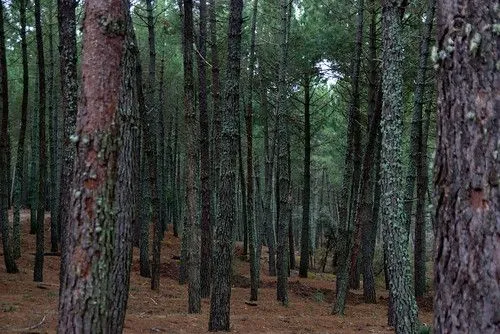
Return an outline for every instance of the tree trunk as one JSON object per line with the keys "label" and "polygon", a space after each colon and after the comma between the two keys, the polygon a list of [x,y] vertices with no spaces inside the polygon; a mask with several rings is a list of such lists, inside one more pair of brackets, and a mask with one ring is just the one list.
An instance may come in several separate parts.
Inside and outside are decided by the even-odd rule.
{"label": "tree trunk", "polygon": [[[0,130],[0,184],[5,185],[9,184],[9,164],[8,157],[10,149],[8,129],[9,117],[8,82],[5,42],[4,23],[4,15],[3,13],[4,7],[3,3],[0,3],[0,95],[2,100],[0,106],[1,117]],[[8,273],[17,273],[18,269],[14,259],[10,243],[10,236],[8,216],[9,196],[9,186],[2,186],[0,189],[0,226],[2,237],[3,250],[6,269]]]}
{"label": "tree trunk", "polygon": [[289,0],[280,0],[280,17],[281,17],[279,37],[279,60],[278,79],[277,83],[278,87],[278,91],[276,105],[276,113],[278,121],[277,132],[277,188],[278,194],[277,243],[276,261],[277,281],[277,300],[284,305],[288,305],[288,240],[287,236],[290,211],[291,207],[290,179],[290,175],[288,167],[288,144],[290,139],[289,134],[287,113],[285,104],[287,92],[286,85],[287,62],[288,52],[288,20],[290,20]]}
{"label": "tree trunk", "polygon": [[[427,135],[424,142],[424,128],[422,112],[423,107],[426,82],[427,66],[427,62],[429,55],[429,47],[432,31],[436,0],[429,0],[424,26],[422,30],[422,38],[420,48],[420,56],[414,96],[414,105],[411,136],[410,141],[412,145],[412,154],[409,165],[409,169],[406,180],[412,182],[416,181],[407,179],[412,176],[416,178],[417,186],[416,214],[415,221],[414,273],[414,277],[415,297],[421,297],[425,292],[426,287],[425,266],[425,199],[427,188],[427,159],[426,155],[427,139]],[[407,203],[406,213],[407,226],[410,226],[413,202]],[[409,192],[406,194],[408,199]],[[407,183],[407,190],[409,186]]]}
{"label": "tree trunk", "polygon": [[78,115],[77,134],[73,137],[77,147],[75,170],[70,203],[71,217],[68,228],[72,232],[67,246],[68,260],[60,296],[59,333],[102,333],[108,330],[111,301],[110,291],[111,287],[110,277],[113,260],[115,216],[115,187],[117,176],[117,161],[119,150],[119,132],[120,128],[119,105],[119,95],[123,74],[121,69],[126,31],[125,27],[127,4],[122,0],[113,0],[106,2],[87,0],[84,5],[82,69],[82,97]]}
{"label": "tree trunk", "polygon": [[44,245],[45,198],[45,185],[47,173],[46,140],[46,95],[45,72],[45,66],[43,42],[43,35],[41,23],[41,15],[40,0],[35,0],[35,24],[37,47],[38,75],[38,86],[39,98],[38,102],[39,108],[39,124],[38,131],[39,147],[38,159],[39,157],[38,188],[38,202],[37,213],[36,236],[36,250],[34,268],[34,281],[39,282],[43,281]]}
{"label": "tree trunk", "polygon": [[200,18],[199,23],[199,47],[198,62],[199,84],[199,102],[200,124],[200,164],[201,192],[201,203],[202,207],[201,220],[201,258],[200,265],[201,297],[206,298],[210,296],[211,278],[211,258],[212,230],[211,221],[212,217],[211,206],[211,180],[210,175],[211,171],[210,164],[210,144],[209,137],[210,133],[209,124],[209,118],[207,100],[207,16],[207,9],[206,0],[200,0],[199,5]]}
{"label": "tree trunk", "polygon": [[16,160],[16,167],[13,202],[14,206],[13,237],[12,244],[14,257],[18,259],[21,255],[21,228],[20,213],[22,202],[22,191],[24,180],[23,181],[24,175],[23,170],[25,157],[24,158],[28,108],[29,78],[28,59],[26,33],[26,0],[19,0],[20,23],[21,27],[20,31],[23,75],[23,88],[21,106],[21,120]]}
{"label": "tree trunk", "polygon": [[234,225],[236,220],[235,204],[235,190],[238,134],[237,121],[239,106],[241,42],[243,0],[231,0],[228,33],[228,53],[225,98],[225,105],[222,111],[222,122],[220,165],[220,185],[219,189],[217,217],[214,234],[213,277],[218,277],[213,283],[211,298],[211,305],[209,321],[209,331],[229,330],[230,326],[231,269],[232,255],[232,238]]}
{"label": "tree trunk", "polygon": [[303,85],[304,89],[304,168],[303,181],[302,204],[302,222],[301,245],[301,255],[300,262],[299,277],[307,278],[309,263],[310,237],[310,210],[311,176],[311,171],[310,167],[311,163],[311,135],[310,112],[310,102],[311,98],[310,90],[311,82],[309,73],[305,73]]}
{"label": "tree trunk", "polygon": [[402,182],[402,166],[403,94],[402,89],[403,84],[402,71],[403,59],[401,10],[404,6],[404,0],[384,0],[382,17],[383,37],[383,50],[382,55],[384,71],[382,81],[383,100],[382,117],[382,141],[381,164],[382,168],[381,217],[385,251],[387,256],[390,291],[390,297],[394,304],[392,317],[394,316],[396,333],[417,333],[417,307],[414,296],[411,290],[411,283],[410,261],[408,251],[408,239],[404,217],[403,198],[404,190]]}
{"label": "tree trunk", "polygon": [[499,309],[500,301],[500,265],[499,246],[500,224],[500,166],[498,154],[500,142],[500,127],[498,89],[500,85],[498,20],[499,10],[497,1],[485,1],[473,0],[458,4],[454,1],[440,1],[437,17],[437,37],[439,54],[447,53],[438,60],[438,140],[435,175],[435,192],[437,196],[436,217],[435,277],[434,284],[436,291],[434,302],[434,329],[437,333],[456,332],[485,333],[500,333]]}
{"label": "tree trunk", "polygon": [[364,0],[357,0],[356,40],[352,67],[351,86],[352,84],[351,99],[349,105],[349,116],[347,134],[347,148],[345,160],[345,167],[342,189],[343,196],[339,208],[341,222],[339,226],[339,232],[340,242],[338,246],[338,255],[340,263],[337,270],[336,287],[336,300],[333,308],[332,313],[344,315],[345,304],[348,288],[350,267],[351,235],[351,217],[356,207],[358,186],[359,180],[359,172],[361,168],[360,117],[359,106],[360,102],[359,83],[359,76],[361,61],[363,38],[363,24]]}
{"label": "tree trunk", "polygon": [[69,231],[67,227],[70,222],[69,213],[70,201],[66,200],[71,197],[70,188],[73,177],[73,172],[75,156],[75,143],[71,140],[75,138],[78,91],[77,68],[76,25],[76,16],[75,11],[77,2],[73,0],[58,0],[59,39],[65,42],[60,44],[59,51],[61,86],[61,101],[62,127],[64,134],[61,153],[62,161],[60,180],[59,198],[58,201],[61,204],[57,213],[60,228],[61,254],[60,277],[60,290],[63,286],[62,282],[67,266],[68,255],[66,243],[69,238]]}

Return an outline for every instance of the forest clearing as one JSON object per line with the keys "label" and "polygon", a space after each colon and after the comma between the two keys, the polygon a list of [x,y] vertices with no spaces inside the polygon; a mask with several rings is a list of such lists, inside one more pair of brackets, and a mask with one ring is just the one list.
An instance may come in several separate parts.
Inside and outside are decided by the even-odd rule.
{"label": "forest clearing", "polygon": [[[360,333],[393,333],[393,328],[387,326],[387,303],[388,293],[383,286],[383,278],[377,289],[378,300],[376,304],[363,304],[360,291],[352,291],[347,300],[346,316],[331,315],[331,311],[334,298],[334,275],[318,273],[307,279],[299,278],[297,270],[292,270],[289,285],[291,295],[288,307],[284,307],[275,299],[276,277],[267,276],[265,249],[262,260],[261,288],[256,306],[247,305],[250,285],[249,263],[241,260],[241,245],[235,257],[232,296],[232,333],[335,333],[343,334]],[[209,299],[202,300],[202,314],[187,314],[187,286],[178,284],[178,261],[171,258],[180,254],[180,240],[169,231],[162,244],[161,286],[159,292],[151,291],[148,279],[139,276],[139,260],[136,249],[133,259],[127,315],[125,319],[124,333],[207,333]],[[23,225],[26,230],[23,247],[26,251],[18,262],[21,272],[12,276],[0,271],[0,333],[55,333],[57,324],[57,310],[59,282],[59,256],[46,256],[45,279],[43,283],[32,282],[32,275],[34,248],[34,236],[29,234],[29,214],[26,210],[22,214]],[[420,318],[423,323],[431,324],[432,320],[432,294],[430,293],[419,301]],[[48,241],[50,233],[47,228],[46,235]]]}

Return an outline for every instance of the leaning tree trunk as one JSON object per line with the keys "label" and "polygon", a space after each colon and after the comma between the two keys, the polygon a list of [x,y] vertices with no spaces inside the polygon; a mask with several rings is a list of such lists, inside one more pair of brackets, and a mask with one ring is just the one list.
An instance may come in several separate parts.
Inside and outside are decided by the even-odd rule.
{"label": "leaning tree trunk", "polygon": [[[71,197],[70,190],[70,186],[72,181],[75,155],[75,149],[74,144],[71,140],[75,134],[78,93],[77,66],[76,27],[76,16],[75,11],[77,2],[73,0],[58,0],[58,9],[59,39],[65,42],[60,44],[59,51],[61,87],[61,101],[60,105],[62,117],[62,128],[64,132],[61,154],[62,162],[60,178],[59,201],[60,205],[57,213],[58,217],[60,232],[61,263],[60,266],[60,280],[62,283],[66,268],[67,258],[66,242],[69,237],[69,231],[67,227],[69,223],[69,211],[70,201],[66,200]],[[63,286],[61,282],[60,289]]]}
{"label": "leaning tree trunk", "polygon": [[38,156],[39,160],[38,183],[38,199],[36,233],[36,248],[34,268],[34,281],[39,282],[43,281],[44,247],[45,196],[45,185],[47,173],[46,144],[46,129],[45,125],[46,111],[46,95],[45,72],[45,66],[43,42],[43,35],[41,23],[41,15],[40,0],[35,0],[35,24],[37,47],[38,73],[38,86],[39,98],[38,102],[39,114],[39,124],[38,128],[39,150]]}
{"label": "leaning tree trunk", "polygon": [[214,234],[213,265],[213,277],[217,278],[213,283],[211,298],[211,304],[209,322],[209,331],[215,331],[221,330],[228,331],[230,327],[231,268],[232,258],[232,239],[234,226],[236,221],[235,203],[235,191],[238,136],[237,122],[239,106],[240,74],[241,42],[243,0],[231,0],[228,33],[228,53],[226,79],[225,102],[221,117],[222,122],[220,166],[220,184],[217,203],[218,207]]}
{"label": "leaning tree trunk", "polygon": [[24,175],[23,170],[24,166],[26,129],[27,125],[28,104],[29,82],[28,55],[26,33],[26,0],[19,0],[20,14],[20,23],[21,27],[20,31],[23,75],[23,88],[21,106],[21,120],[16,159],[15,178],[13,202],[14,205],[13,236],[12,244],[14,256],[18,259],[21,255],[21,225],[20,214],[22,198],[22,191]]}
{"label": "leaning tree trunk", "polygon": [[390,291],[390,298],[393,303],[393,313],[388,316],[393,316],[396,333],[417,333],[417,307],[411,287],[411,280],[410,261],[408,251],[408,237],[405,226],[402,195],[404,191],[402,179],[402,141],[403,119],[403,57],[401,13],[401,8],[404,8],[404,0],[384,0],[382,4],[383,50],[382,55],[384,71],[382,81],[383,106],[382,111],[382,143],[381,160],[382,176],[381,183],[382,187],[380,209],[385,251],[387,256]]}
{"label": "leaning tree trunk", "polygon": [[18,269],[13,256],[10,244],[10,235],[8,218],[9,194],[9,187],[4,185],[9,184],[8,175],[10,167],[8,157],[10,149],[8,129],[9,115],[8,81],[5,43],[3,3],[0,3],[0,99],[1,97],[0,106],[1,121],[0,126],[0,183],[2,186],[0,189],[0,228],[2,236],[3,251],[6,269],[8,273],[17,273]]}
{"label": "leaning tree trunk", "polygon": [[436,292],[434,303],[434,332],[439,333],[465,332],[470,333],[500,333],[499,311],[500,299],[500,258],[499,254],[500,216],[500,121],[498,89],[500,85],[499,58],[500,54],[498,20],[499,12],[498,1],[470,0],[459,4],[455,1],[443,0],[438,7],[437,34],[439,60],[436,65],[438,69],[438,140],[435,175],[436,207],[436,237],[434,281]]}
{"label": "leaning tree trunk", "polygon": [[123,74],[121,70],[126,32],[125,27],[127,4],[122,0],[112,0],[107,2],[87,0],[84,5],[82,68],[82,98],[78,113],[77,133],[73,138],[77,147],[75,169],[71,194],[70,207],[71,217],[68,228],[71,233],[67,244],[68,260],[60,296],[59,333],[100,333],[108,331],[110,308],[112,304],[110,296],[110,276],[113,263],[115,215],[115,187],[117,176],[117,164],[119,149],[119,133],[120,127],[119,106],[120,101],[119,96]]}

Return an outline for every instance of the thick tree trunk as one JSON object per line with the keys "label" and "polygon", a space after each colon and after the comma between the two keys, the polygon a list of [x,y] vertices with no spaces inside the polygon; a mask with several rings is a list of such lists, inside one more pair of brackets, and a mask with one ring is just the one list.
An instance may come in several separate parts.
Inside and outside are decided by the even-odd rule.
{"label": "thick tree trunk", "polygon": [[0,2],[0,98],[1,96],[0,107],[1,120],[0,127],[0,183],[2,186],[0,189],[0,227],[2,236],[3,252],[6,269],[8,273],[17,273],[18,269],[13,256],[10,241],[10,236],[8,216],[9,196],[9,186],[3,186],[9,184],[9,164],[8,157],[10,149],[8,129],[9,117],[8,82],[5,42],[4,23],[4,5]]}
{"label": "thick tree trunk", "polygon": [[68,260],[60,296],[59,333],[102,333],[108,330],[111,302],[110,294],[111,288],[110,276],[113,263],[115,214],[115,190],[119,144],[120,119],[119,114],[119,96],[123,73],[121,69],[126,31],[125,28],[127,3],[121,0],[113,0],[106,2],[87,0],[84,5],[82,69],[82,97],[78,115],[77,133],[73,138],[77,146],[74,178],[71,194],[71,217],[68,228],[70,239],[67,244]]}
{"label": "thick tree trunk", "polygon": [[24,180],[24,175],[23,171],[25,156],[25,143],[27,122],[28,106],[29,80],[28,58],[26,34],[26,0],[20,0],[19,5],[20,23],[21,27],[20,31],[23,75],[23,88],[21,106],[21,120],[16,160],[16,167],[13,202],[14,206],[13,236],[12,245],[14,258],[19,258],[21,255],[21,230],[20,211],[22,203],[22,191]]}
{"label": "thick tree trunk", "polygon": [[199,47],[198,61],[199,95],[200,131],[200,168],[201,190],[201,204],[202,208],[201,217],[201,255],[200,266],[201,296],[205,298],[209,297],[211,284],[211,259],[212,237],[212,230],[211,221],[212,217],[211,206],[211,180],[210,175],[211,171],[210,148],[209,134],[210,136],[208,107],[207,102],[207,9],[206,0],[200,0],[199,5],[200,18],[199,23]]}
{"label": "thick tree trunk", "polygon": [[435,191],[437,196],[435,266],[434,286],[436,290],[434,302],[434,329],[436,333],[458,332],[481,333],[500,333],[499,309],[500,301],[500,265],[499,246],[500,224],[500,162],[498,154],[500,146],[500,121],[498,88],[500,87],[498,18],[499,12],[498,1],[471,0],[460,4],[455,1],[446,0],[438,2],[437,29],[438,53],[447,55],[438,59],[438,142],[435,175]]}
{"label": "thick tree trunk", "polygon": [[228,53],[225,98],[225,105],[222,111],[222,122],[220,165],[220,185],[219,189],[217,217],[214,234],[214,252],[213,256],[214,262],[213,277],[218,277],[213,283],[211,298],[211,305],[209,321],[209,331],[229,330],[230,326],[231,269],[232,255],[232,236],[236,219],[235,204],[235,190],[238,134],[237,121],[239,106],[241,41],[243,0],[231,0],[228,33]]}
{"label": "thick tree trunk", "polygon": [[61,254],[60,277],[60,289],[63,285],[62,282],[67,266],[68,255],[66,243],[69,238],[69,231],[67,227],[69,223],[69,211],[70,201],[66,200],[71,197],[70,188],[73,177],[73,172],[75,156],[75,144],[71,139],[75,137],[78,92],[77,69],[76,26],[76,16],[75,11],[77,2],[73,0],[58,0],[59,39],[65,42],[60,44],[59,51],[61,86],[61,101],[62,127],[64,134],[61,153],[62,161],[60,180],[59,203],[61,204],[57,213],[60,227]]}
{"label": "thick tree trunk", "polygon": [[387,257],[390,291],[390,298],[394,304],[393,313],[389,316],[394,316],[396,333],[417,333],[417,307],[411,287],[411,280],[410,261],[408,251],[408,236],[404,218],[404,205],[402,195],[404,191],[402,180],[402,166],[403,94],[402,90],[403,82],[402,74],[403,66],[403,57],[401,13],[401,8],[404,8],[404,0],[384,0],[382,5],[383,48],[382,56],[384,69],[382,81],[383,100],[382,117],[382,141],[381,164],[382,168],[381,217],[385,250]]}
{"label": "thick tree trunk", "polygon": [[304,86],[304,167],[303,181],[302,202],[302,213],[301,248],[301,252],[299,276],[306,278],[308,274],[309,264],[310,236],[310,210],[311,176],[311,135],[310,112],[310,104],[311,96],[310,91],[311,85],[310,74],[306,73],[304,76],[303,88]]}
{"label": "thick tree trunk", "polygon": [[44,232],[45,210],[45,184],[47,176],[46,132],[46,95],[45,72],[45,65],[43,41],[43,35],[41,23],[41,15],[40,0],[35,0],[35,24],[37,47],[38,77],[38,86],[39,98],[38,102],[39,110],[39,128],[38,126],[39,151],[38,156],[39,160],[38,183],[38,202],[37,213],[36,236],[36,248],[34,268],[34,281],[39,282],[43,281],[44,245]]}

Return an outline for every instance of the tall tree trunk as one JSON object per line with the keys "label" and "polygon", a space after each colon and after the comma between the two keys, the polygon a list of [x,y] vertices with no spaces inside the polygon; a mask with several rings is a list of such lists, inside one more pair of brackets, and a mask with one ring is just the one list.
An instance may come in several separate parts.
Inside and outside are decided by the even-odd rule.
{"label": "tall tree trunk", "polygon": [[359,82],[359,76],[361,61],[363,38],[363,26],[364,0],[357,0],[356,40],[354,54],[351,72],[351,98],[349,106],[347,137],[347,148],[345,160],[345,167],[342,189],[343,196],[339,207],[341,223],[340,221],[339,232],[340,242],[338,246],[338,255],[340,263],[337,270],[336,287],[336,299],[332,313],[344,315],[345,304],[348,288],[350,267],[351,235],[351,217],[357,204],[357,195],[361,165],[360,157],[361,153],[361,142],[360,116],[359,107],[360,103]]}
{"label": "tall tree trunk", "polygon": [[26,0],[19,0],[19,5],[20,23],[21,27],[20,31],[23,75],[23,88],[21,106],[21,120],[16,159],[16,167],[13,202],[14,204],[13,237],[12,244],[14,257],[18,259],[21,255],[21,227],[20,212],[22,201],[22,191],[24,180],[24,175],[23,170],[25,157],[25,143],[27,122],[28,106],[29,82],[28,55],[27,51],[26,28]]}
{"label": "tall tree trunk", "polygon": [[198,212],[199,192],[197,179],[199,147],[198,143],[200,134],[196,114],[194,103],[193,49],[194,40],[193,23],[193,4],[192,0],[184,0],[184,27],[183,31],[184,35],[184,112],[186,151],[185,169],[186,173],[186,217],[185,232],[189,233],[188,245],[189,249],[188,284],[189,303],[188,310],[189,313],[201,313],[200,251],[201,241],[201,233]]}
{"label": "tall tree trunk", "polygon": [[383,100],[382,117],[382,141],[381,164],[382,168],[381,217],[385,251],[387,256],[390,291],[390,297],[394,303],[393,314],[396,333],[417,333],[417,307],[414,296],[411,290],[411,283],[410,261],[408,251],[408,236],[404,218],[404,205],[402,197],[404,191],[402,176],[402,168],[403,92],[403,74],[402,19],[401,11],[405,6],[405,0],[384,0],[382,4],[383,50],[382,55],[384,71],[382,81]]}
{"label": "tall tree trunk", "polygon": [[38,156],[39,160],[38,185],[38,199],[36,233],[36,248],[34,268],[34,281],[40,282],[43,281],[44,245],[45,198],[45,185],[47,173],[46,144],[46,94],[45,71],[45,65],[43,41],[43,35],[41,23],[41,15],[40,0],[35,0],[35,24],[37,47],[38,77],[38,86],[39,98],[38,102],[39,108],[39,125],[38,130],[39,148],[39,152]]}
{"label": "tall tree trunk", "polygon": [[305,278],[308,276],[309,262],[310,238],[310,208],[311,186],[311,135],[310,112],[310,104],[311,96],[310,91],[311,85],[310,74],[306,73],[304,76],[303,88],[304,86],[304,167],[303,181],[302,202],[302,217],[301,250],[301,254],[299,276]]}
{"label": "tall tree trunk", "polygon": [[241,196],[241,201],[237,201],[242,206],[237,208],[237,212],[241,212],[241,224],[239,225],[243,227],[243,254],[245,257],[248,253],[248,232],[247,209],[247,202],[246,179],[244,170],[243,157],[243,137],[241,131],[241,126],[240,117],[238,117],[238,135],[239,139],[238,144],[238,160],[239,184],[240,188],[237,193]]}
{"label": "tall tree trunk", "polygon": [[413,203],[413,194],[410,194],[411,188],[409,183],[414,183],[416,177],[417,185],[417,198],[416,205],[419,217],[418,224],[415,218],[414,277],[415,297],[421,297],[425,292],[426,286],[425,267],[425,197],[427,186],[427,159],[424,155],[424,145],[427,146],[427,138],[424,139],[423,118],[422,114],[426,82],[427,66],[427,62],[429,55],[429,46],[431,38],[436,2],[436,0],[429,0],[428,7],[426,13],[426,19],[422,31],[422,38],[420,48],[420,56],[414,96],[414,103],[411,136],[410,138],[411,148],[411,157],[407,174],[407,180],[406,207],[405,211],[408,229],[410,228]]}
{"label": "tall tree trunk", "polygon": [[288,122],[286,108],[286,82],[288,47],[288,22],[290,19],[289,0],[280,0],[280,18],[279,46],[280,50],[278,76],[278,91],[276,105],[276,112],[278,121],[277,132],[277,187],[279,199],[278,203],[277,236],[277,255],[276,259],[277,279],[277,300],[284,305],[288,305],[288,258],[287,254],[288,248],[288,240],[287,236],[290,211],[291,205],[290,200],[291,196],[290,191],[290,176],[288,168],[288,149],[289,135]]}
{"label": "tall tree trunk", "polygon": [[139,238],[140,266],[140,276],[144,277],[151,278],[150,244],[150,240],[151,202],[150,188],[149,184],[142,179],[147,174],[146,155],[144,147],[144,137],[143,133],[144,131],[143,127],[140,136],[139,144],[138,146],[140,154],[139,161],[139,175],[137,175],[138,191],[140,201],[137,202],[138,207],[137,209],[139,217],[139,222],[138,220],[140,234]]}
{"label": "tall tree trunk", "polygon": [[59,202],[58,219],[60,227],[61,256],[60,273],[60,290],[63,286],[62,282],[67,266],[68,255],[66,243],[69,238],[69,231],[68,226],[70,222],[69,216],[69,211],[70,203],[67,199],[71,197],[70,188],[73,177],[73,172],[75,156],[75,144],[73,140],[75,136],[78,92],[77,69],[76,28],[76,16],[75,11],[77,2],[74,0],[58,0],[58,11],[59,39],[65,42],[60,44],[59,51],[61,86],[61,101],[62,127],[64,134],[61,153],[62,161],[60,180]]}
{"label": "tall tree trunk", "polygon": [[47,109],[49,120],[49,132],[50,140],[49,144],[50,166],[50,196],[49,200],[51,217],[51,225],[50,229],[51,233],[51,252],[57,252],[59,248],[59,225],[57,212],[59,205],[58,200],[59,170],[58,166],[59,158],[58,140],[59,136],[59,117],[58,108],[55,107],[56,101],[56,96],[54,87],[55,79],[55,66],[54,43],[53,20],[53,9],[54,11],[53,1],[50,1],[48,10],[49,22],[49,35],[48,37],[49,43],[48,88],[48,109]]}
{"label": "tall tree trunk", "polygon": [[136,179],[139,168],[140,157],[139,146],[140,136],[138,113],[137,92],[135,71],[138,54],[137,43],[130,13],[127,10],[126,25],[126,37],[121,67],[122,73],[119,102],[119,115],[121,119],[120,130],[121,146],[118,153],[117,162],[117,176],[115,205],[117,209],[114,231],[114,237],[113,262],[110,274],[110,286],[109,295],[112,302],[110,308],[109,333],[122,333],[123,329],[129,292],[130,274],[132,255],[132,226],[137,223],[137,188],[140,186]]}
{"label": "tall tree trunk", "polygon": [[199,52],[198,56],[199,98],[200,128],[200,159],[201,199],[202,206],[201,219],[201,260],[200,266],[201,296],[205,298],[209,297],[211,284],[211,246],[212,242],[211,209],[211,182],[210,175],[211,171],[210,164],[210,144],[209,137],[210,133],[209,124],[209,118],[207,100],[207,16],[207,9],[206,0],[200,0],[199,5],[200,18],[199,21]]}
{"label": "tall tree trunk", "polygon": [[0,227],[1,231],[5,266],[8,273],[17,273],[18,269],[14,259],[10,243],[10,236],[8,216],[9,196],[9,186],[3,186],[9,184],[9,164],[8,157],[10,149],[8,129],[9,117],[8,82],[5,41],[4,22],[4,5],[2,1],[0,4],[0,95],[1,99],[0,110],[1,114],[0,133],[0,183],[2,186],[0,189]]}
{"label": "tall tree trunk", "polygon": [[270,130],[270,113],[268,109],[267,90],[261,81],[261,90],[262,110],[264,121],[264,149],[265,153],[264,176],[264,227],[269,254],[269,276],[276,276],[276,247],[275,232],[273,220],[272,205],[272,192],[273,168],[275,157],[275,149],[276,135],[275,133],[271,139]]}
{"label": "tall tree trunk", "polygon": [[77,146],[74,178],[71,195],[71,217],[68,228],[72,232],[67,246],[68,260],[60,296],[59,333],[100,333],[108,331],[110,308],[112,303],[110,294],[111,286],[110,276],[113,264],[115,213],[115,189],[118,167],[120,118],[119,113],[119,95],[122,82],[122,61],[125,50],[125,28],[127,4],[122,0],[112,0],[108,2],[87,0],[84,5],[82,68],[82,98],[78,113],[77,133],[74,138]]}
{"label": "tall tree trunk", "polygon": [[500,161],[498,155],[500,143],[500,127],[498,87],[500,87],[498,18],[499,12],[498,1],[487,1],[471,0],[459,4],[455,1],[439,1],[437,19],[437,46],[440,53],[447,52],[447,56],[438,60],[438,142],[435,175],[435,192],[437,196],[436,217],[436,237],[434,281],[436,292],[434,303],[434,331],[438,333],[453,332],[500,333],[499,309],[500,301],[500,265],[499,246],[500,224]]}
{"label": "tall tree trunk", "polygon": [[250,301],[256,301],[258,298],[259,277],[258,272],[259,261],[257,257],[256,248],[259,246],[257,242],[257,231],[255,221],[254,194],[254,183],[253,144],[253,95],[254,83],[255,61],[256,37],[256,29],[258,9],[258,0],[253,0],[250,48],[249,73],[248,98],[247,96],[246,116],[247,152],[247,200],[246,204],[247,210],[247,226],[249,230],[250,274],[251,287],[250,296]]}
{"label": "tall tree trunk", "polygon": [[234,185],[236,180],[237,145],[238,137],[237,120],[239,113],[241,42],[243,0],[230,0],[230,7],[228,37],[228,53],[226,79],[225,102],[221,117],[222,122],[220,165],[220,185],[219,189],[217,217],[214,234],[213,277],[217,277],[212,288],[209,327],[209,331],[229,330],[230,326],[231,269],[232,255],[232,238],[234,225],[236,220],[235,204],[235,190]]}

